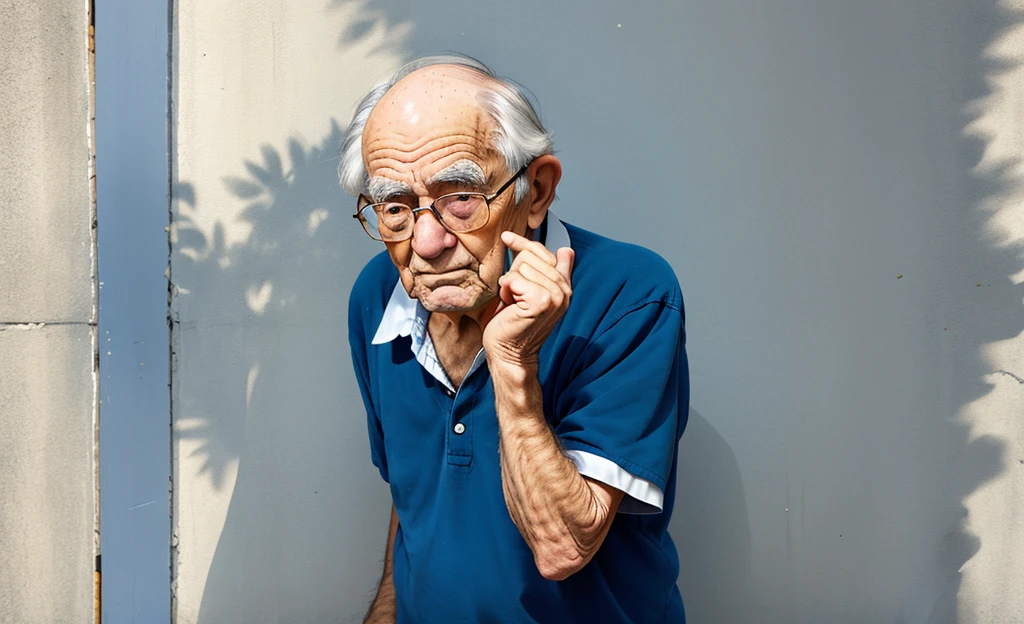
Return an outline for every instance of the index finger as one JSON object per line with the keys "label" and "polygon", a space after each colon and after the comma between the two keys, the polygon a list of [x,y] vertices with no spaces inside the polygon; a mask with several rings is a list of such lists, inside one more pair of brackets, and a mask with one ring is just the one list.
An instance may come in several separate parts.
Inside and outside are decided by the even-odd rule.
{"label": "index finger", "polygon": [[543,260],[552,266],[557,264],[556,257],[545,246],[538,242],[530,240],[511,231],[504,231],[501,235],[502,242],[511,250],[516,253],[528,250],[532,251],[537,257]]}

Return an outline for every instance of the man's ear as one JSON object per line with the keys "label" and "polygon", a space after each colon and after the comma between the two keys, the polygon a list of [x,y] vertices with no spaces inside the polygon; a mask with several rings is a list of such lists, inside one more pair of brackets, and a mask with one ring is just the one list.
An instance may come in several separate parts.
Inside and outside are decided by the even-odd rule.
{"label": "man's ear", "polygon": [[556,188],[560,180],[562,171],[560,161],[553,155],[548,154],[536,158],[529,166],[525,174],[530,185],[529,202],[528,224],[531,229],[538,229],[542,223],[552,202],[554,201]]}

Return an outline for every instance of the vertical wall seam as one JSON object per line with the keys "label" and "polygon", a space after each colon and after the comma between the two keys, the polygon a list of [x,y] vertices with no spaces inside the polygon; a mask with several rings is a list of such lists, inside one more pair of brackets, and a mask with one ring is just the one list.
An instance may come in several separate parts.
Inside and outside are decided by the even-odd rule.
{"label": "vertical wall seam", "polygon": [[174,291],[172,271],[173,237],[173,212],[175,168],[174,85],[174,65],[173,61],[175,28],[174,27],[174,0],[167,0],[167,53],[166,57],[167,69],[166,74],[167,104],[166,108],[167,202],[167,265],[166,269],[167,283],[167,308],[166,317],[168,332],[168,425],[169,429],[168,442],[168,508],[170,533],[169,538],[169,584],[170,600],[169,623],[173,624],[176,620],[177,604],[176,578],[177,566],[178,534],[174,512],[175,505],[174,474],[174,396],[173,389],[175,366],[173,313],[172,308]]}
{"label": "vertical wall seam", "polygon": [[98,325],[99,305],[98,232],[95,125],[96,109],[95,86],[95,13],[94,0],[85,0],[87,27],[87,81],[88,99],[87,126],[89,195],[90,201],[90,240],[92,307],[90,325],[92,356],[92,414],[93,448],[92,465],[94,501],[93,535],[94,553],[94,574],[93,595],[94,611],[93,616],[94,624],[101,624],[101,541],[99,436],[100,400],[99,382],[100,378],[99,335]]}

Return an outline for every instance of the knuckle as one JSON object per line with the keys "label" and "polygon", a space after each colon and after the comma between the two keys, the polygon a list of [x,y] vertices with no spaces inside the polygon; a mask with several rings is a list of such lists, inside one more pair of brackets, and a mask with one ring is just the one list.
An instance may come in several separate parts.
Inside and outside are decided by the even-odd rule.
{"label": "knuckle", "polygon": [[532,241],[526,250],[538,258],[546,262],[555,257],[544,245],[537,241]]}

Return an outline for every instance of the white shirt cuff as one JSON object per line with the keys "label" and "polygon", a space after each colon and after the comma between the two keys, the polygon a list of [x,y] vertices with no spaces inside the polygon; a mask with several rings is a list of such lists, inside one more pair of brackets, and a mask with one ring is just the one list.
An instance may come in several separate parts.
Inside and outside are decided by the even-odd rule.
{"label": "white shirt cuff", "polygon": [[574,463],[581,475],[615,488],[625,493],[618,510],[619,513],[642,515],[660,513],[663,505],[663,492],[659,487],[647,480],[637,477],[610,460],[591,453],[575,450],[569,450],[565,453]]}

